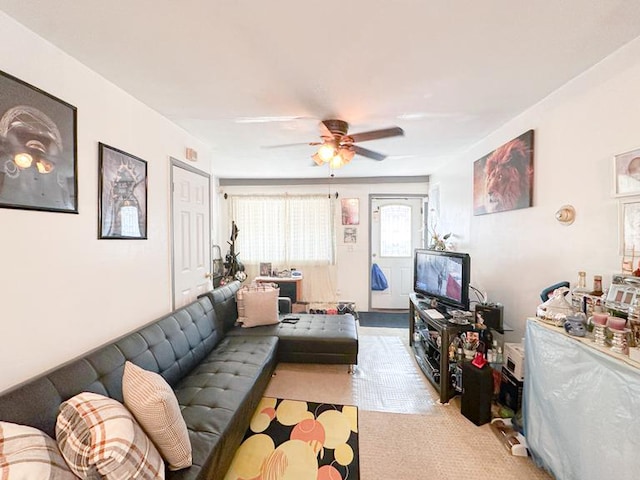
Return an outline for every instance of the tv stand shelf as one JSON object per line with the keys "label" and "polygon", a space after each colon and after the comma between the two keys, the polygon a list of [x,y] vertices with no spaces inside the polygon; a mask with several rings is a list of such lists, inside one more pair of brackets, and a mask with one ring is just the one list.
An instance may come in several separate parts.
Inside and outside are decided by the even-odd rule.
{"label": "tv stand shelf", "polygon": [[455,369],[455,361],[449,361],[449,346],[455,337],[461,332],[471,330],[472,325],[457,325],[450,323],[445,319],[438,319],[432,318],[425,312],[429,308],[427,299],[420,298],[415,294],[411,294],[409,305],[409,340],[417,362],[424,374],[440,394],[440,403],[446,404],[457,393],[451,379],[451,374]]}

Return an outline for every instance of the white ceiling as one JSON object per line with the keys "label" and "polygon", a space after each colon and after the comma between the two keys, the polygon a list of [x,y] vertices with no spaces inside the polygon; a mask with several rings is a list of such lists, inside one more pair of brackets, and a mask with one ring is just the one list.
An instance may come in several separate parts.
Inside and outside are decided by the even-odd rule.
{"label": "white ceiling", "polygon": [[[329,176],[328,167],[315,167],[310,158],[315,148],[303,143],[319,140],[318,121],[336,117],[350,122],[352,133],[398,125],[404,129],[405,136],[360,143],[363,147],[391,155],[384,162],[358,157],[335,174],[342,177],[426,175],[640,34],[640,3],[636,0],[392,0],[55,0],[0,0],[0,9],[210,145],[212,149],[214,174],[223,178],[304,178]],[[297,117],[289,121],[255,122],[266,117]],[[284,148],[264,148],[292,142],[304,145]]]}

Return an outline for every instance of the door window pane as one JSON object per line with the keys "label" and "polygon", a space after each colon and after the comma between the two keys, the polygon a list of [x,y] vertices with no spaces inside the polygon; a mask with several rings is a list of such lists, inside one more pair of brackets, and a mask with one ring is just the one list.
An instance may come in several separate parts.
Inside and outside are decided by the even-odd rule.
{"label": "door window pane", "polygon": [[411,207],[406,205],[385,205],[380,208],[380,255],[384,257],[410,257],[412,253]]}

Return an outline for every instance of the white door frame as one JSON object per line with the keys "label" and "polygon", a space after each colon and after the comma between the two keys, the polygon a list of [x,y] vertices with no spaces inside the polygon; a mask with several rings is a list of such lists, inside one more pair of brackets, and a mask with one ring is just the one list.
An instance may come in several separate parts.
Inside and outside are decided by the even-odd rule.
{"label": "white door frame", "polygon": [[175,253],[174,235],[175,221],[173,213],[174,209],[174,168],[180,168],[192,173],[205,177],[209,185],[208,191],[209,191],[208,201],[209,205],[209,229],[205,241],[208,246],[209,262],[209,268],[211,271],[211,228],[213,219],[212,203],[211,175],[206,172],[192,166],[173,157],[170,157],[170,211],[170,236],[169,240],[171,245],[171,299],[172,309],[176,309],[176,284],[175,261]]}
{"label": "white door frame", "polygon": [[422,220],[423,234],[421,243],[423,248],[426,244],[427,236],[427,213],[428,209],[427,205],[428,199],[428,194],[369,194],[369,202],[368,206],[369,224],[368,240],[369,248],[368,281],[368,310],[370,311],[372,307],[371,273],[373,262],[373,254],[372,233],[373,225],[372,206],[375,199],[387,200],[394,199],[413,199],[418,198],[422,199]]}

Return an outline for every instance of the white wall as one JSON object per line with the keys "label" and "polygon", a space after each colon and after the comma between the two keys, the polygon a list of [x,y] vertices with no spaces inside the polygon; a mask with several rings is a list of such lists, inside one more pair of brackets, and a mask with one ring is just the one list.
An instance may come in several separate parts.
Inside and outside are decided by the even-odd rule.
{"label": "white wall", "polygon": [[[171,303],[169,213],[169,155],[182,160],[187,145],[199,151],[199,169],[210,171],[210,153],[204,145],[170,122],[84,66],[0,12],[0,69],[78,107],[78,177],[79,215],[20,210],[0,209],[2,265],[0,279],[2,306],[0,317],[0,391],[78,355],[169,311]],[[98,141],[121,149],[148,161],[148,240],[97,240]]]}
{"label": "white wall", "polygon": [[[432,181],[440,186],[442,220],[461,238],[459,250],[468,250],[472,257],[472,283],[489,293],[491,299],[505,304],[505,319],[517,330],[507,339],[518,341],[522,335],[526,317],[534,315],[536,306],[540,303],[539,292],[545,287],[562,280],[575,284],[578,270],[586,270],[590,286],[594,274],[603,274],[605,286],[610,283],[611,275],[620,271],[621,257],[618,252],[618,200],[612,196],[613,174],[613,156],[640,147],[640,38],[632,42],[515,119],[469,150],[458,161],[432,176]],[[479,216],[472,216],[472,178],[473,162],[529,129],[535,129],[534,178],[534,196],[532,208]],[[570,226],[564,226],[555,221],[554,214],[563,204],[573,204],[577,211],[576,222]]]}
{"label": "white wall", "polygon": [[[428,183],[398,183],[338,184],[330,186],[324,185],[238,186],[227,186],[221,187],[220,195],[227,194],[248,194],[317,193],[325,194],[329,192],[338,192],[339,196],[336,206],[336,222],[335,226],[337,238],[336,273],[336,301],[344,301],[355,302],[357,310],[364,311],[368,310],[369,296],[369,257],[370,253],[369,238],[369,195],[395,194],[402,195],[414,194],[419,195],[426,195],[428,191]],[[357,230],[357,244],[345,244],[343,240],[343,227],[341,221],[339,199],[343,198],[358,198],[360,223],[356,226]],[[220,200],[221,211],[218,229],[221,233],[220,243],[224,257],[228,247],[226,241],[229,237],[230,223],[228,216],[227,206],[224,200]]]}

